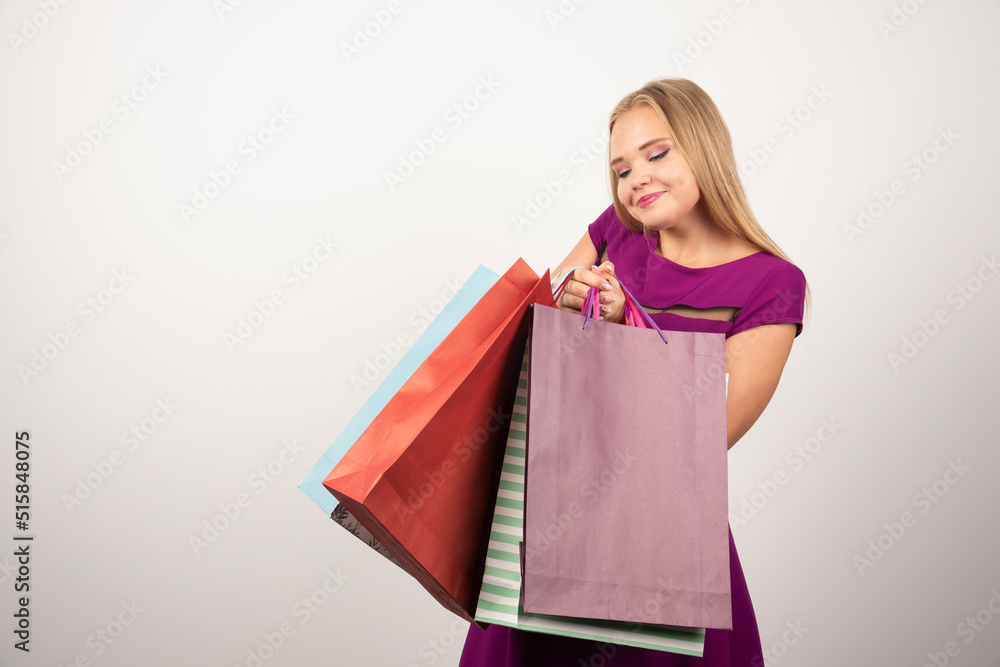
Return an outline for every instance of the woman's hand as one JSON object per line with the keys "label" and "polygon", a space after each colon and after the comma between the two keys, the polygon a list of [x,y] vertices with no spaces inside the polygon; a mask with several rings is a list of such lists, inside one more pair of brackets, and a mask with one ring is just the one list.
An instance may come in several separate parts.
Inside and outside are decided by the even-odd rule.
{"label": "woman's hand", "polygon": [[600,267],[593,266],[590,270],[579,268],[574,271],[556,305],[561,309],[580,313],[588,292],[592,288],[599,288],[598,296],[601,315],[600,319],[611,322],[620,322],[624,320],[624,295],[620,284],[614,275],[614,268],[611,262],[604,262]]}

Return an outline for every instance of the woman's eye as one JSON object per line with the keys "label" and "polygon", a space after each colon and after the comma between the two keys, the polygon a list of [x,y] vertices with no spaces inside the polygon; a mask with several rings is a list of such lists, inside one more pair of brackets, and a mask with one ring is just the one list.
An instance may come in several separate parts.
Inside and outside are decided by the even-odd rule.
{"label": "woman's eye", "polygon": [[632,170],[623,170],[625,171],[619,173],[618,175],[619,179],[626,177],[630,172]]}
{"label": "woman's eye", "polygon": [[650,159],[650,161],[656,161],[667,155],[669,151],[669,149],[667,149],[653,156]]}

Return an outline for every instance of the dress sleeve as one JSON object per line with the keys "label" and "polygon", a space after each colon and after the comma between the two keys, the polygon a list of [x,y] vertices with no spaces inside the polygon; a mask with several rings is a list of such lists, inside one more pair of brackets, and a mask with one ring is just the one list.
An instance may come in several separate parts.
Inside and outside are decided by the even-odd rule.
{"label": "dress sleeve", "polygon": [[768,324],[791,323],[796,324],[796,337],[801,333],[805,302],[806,284],[803,272],[791,263],[784,262],[763,277],[735,318],[733,326],[728,337],[754,327]]}
{"label": "dress sleeve", "polygon": [[613,205],[611,205],[589,226],[588,231],[595,248],[598,250],[598,263],[602,254],[602,248],[607,245],[616,229],[621,226]]}

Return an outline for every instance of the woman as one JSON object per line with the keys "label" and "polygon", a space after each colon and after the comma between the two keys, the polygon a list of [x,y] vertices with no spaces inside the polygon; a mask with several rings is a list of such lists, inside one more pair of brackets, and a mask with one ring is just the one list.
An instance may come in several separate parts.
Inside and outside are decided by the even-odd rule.
{"label": "woman", "polygon": [[[609,168],[614,202],[593,224],[553,275],[573,274],[556,305],[578,313],[589,288],[599,288],[603,320],[624,322],[622,281],[662,329],[725,333],[726,347],[728,444],[730,448],[752,427],[774,393],[793,341],[801,330],[807,288],[803,273],[790,262],[754,219],[739,180],[727,127],[712,100],[695,83],[681,79],[656,80],[621,100],[610,116]],[[764,662],[752,605],[730,532],[733,630],[707,630],[704,657],[698,658],[490,626],[486,631],[471,627],[460,666],[542,665],[675,666],[686,665],[760,667]]]}

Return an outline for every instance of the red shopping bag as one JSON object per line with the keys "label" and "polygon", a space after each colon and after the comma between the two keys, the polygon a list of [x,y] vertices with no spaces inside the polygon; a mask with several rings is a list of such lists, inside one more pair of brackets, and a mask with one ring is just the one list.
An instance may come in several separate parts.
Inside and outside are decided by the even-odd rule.
{"label": "red shopping bag", "polygon": [[523,606],[526,613],[692,627],[732,628],[727,505],[727,454],[724,335],[667,331],[665,344],[658,330],[591,321],[584,330],[582,316],[545,307],[534,307],[529,343]]}
{"label": "red shopping bag", "polygon": [[509,418],[527,332],[526,310],[531,303],[552,304],[548,273],[540,278],[520,259],[469,312],[401,387],[323,482],[331,492],[389,552],[395,560],[447,608],[472,622],[483,573],[487,538],[496,495]]}

